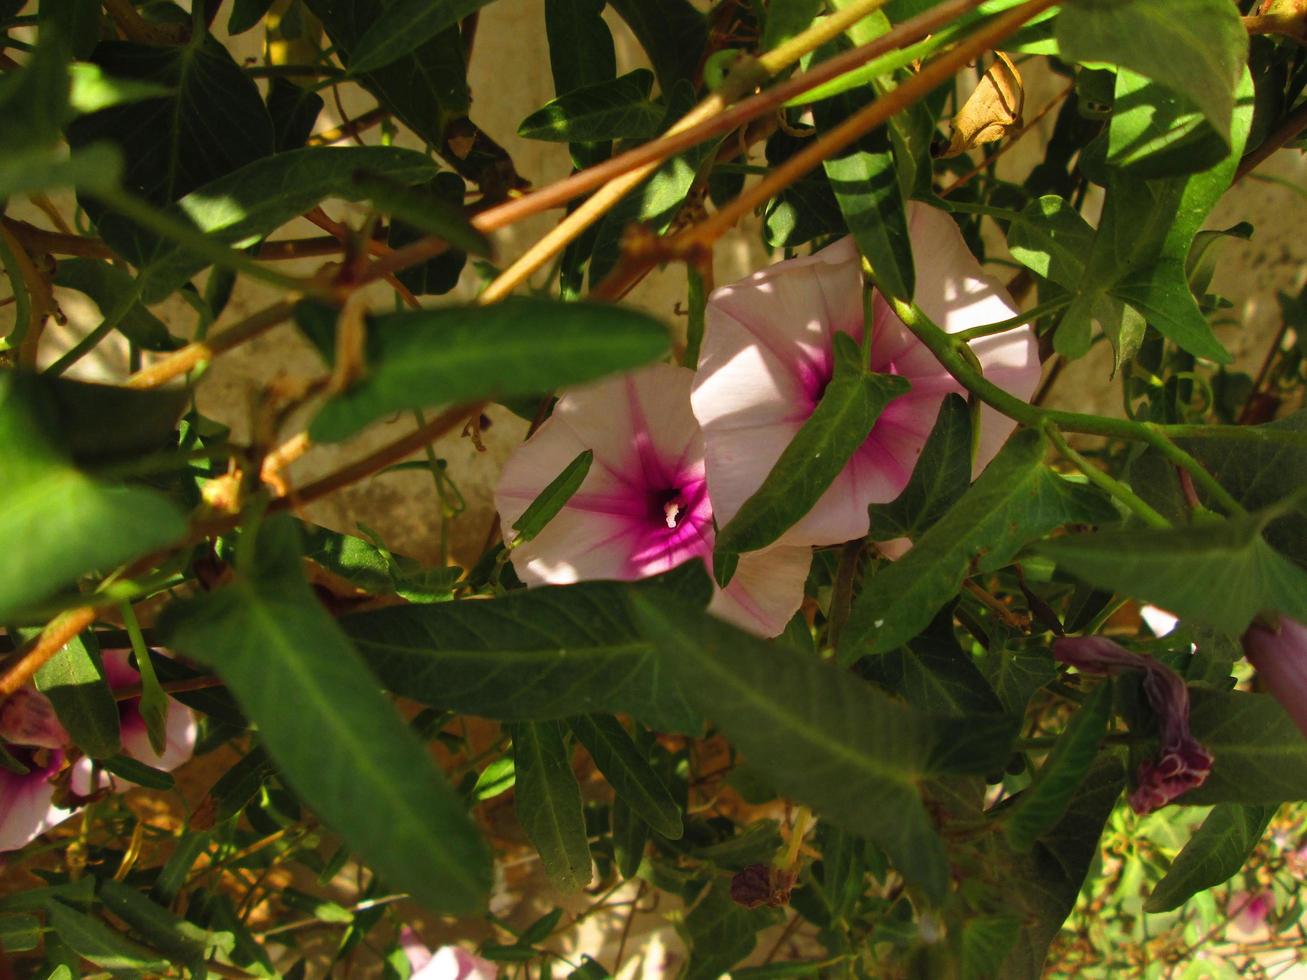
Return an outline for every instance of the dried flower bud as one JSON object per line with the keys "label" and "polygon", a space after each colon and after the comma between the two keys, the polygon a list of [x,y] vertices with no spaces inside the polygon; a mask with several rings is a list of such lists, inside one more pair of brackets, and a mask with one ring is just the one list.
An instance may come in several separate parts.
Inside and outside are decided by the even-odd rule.
{"label": "dried flower bud", "polygon": [[730,888],[731,897],[738,904],[750,909],[762,906],[780,907],[788,904],[795,878],[794,873],[765,864],[754,864],[733,875]]}

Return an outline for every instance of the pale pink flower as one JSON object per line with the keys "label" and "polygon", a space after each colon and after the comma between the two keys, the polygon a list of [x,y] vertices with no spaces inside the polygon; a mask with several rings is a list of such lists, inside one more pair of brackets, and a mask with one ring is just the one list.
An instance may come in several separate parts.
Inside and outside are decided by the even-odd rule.
{"label": "pale pink flower", "polygon": [[[190,759],[193,753],[197,734],[197,723],[193,712],[174,698],[168,697],[163,754],[156,753],[150,743],[145,721],[140,711],[138,697],[118,701],[120,732],[123,754],[161,771],[171,771]],[[93,761],[85,756],[73,765],[70,786],[80,796],[88,796],[96,789],[108,786],[117,791],[133,787],[134,783],[101,771],[96,787],[92,786]],[[115,691],[140,685],[140,675],[130,664],[128,650],[108,650],[103,653],[104,669],[109,686]]]}
{"label": "pale pink flower", "polygon": [[[704,429],[708,483],[719,525],[724,525],[762,484],[775,462],[817,405],[833,372],[833,332],[842,331],[861,341],[864,330],[863,289],[859,255],[851,238],[846,238],[813,255],[780,262],[710,295],[699,368],[692,394],[693,411]],[[812,510],[781,539],[783,543],[828,545],[868,534],[868,504],[892,501],[905,486],[946,395],[963,389],[902,323],[879,294],[875,294],[870,366],[876,371],[901,375],[911,381],[911,391],[888,404],[866,441]],[[1011,318],[1017,311],[1007,295],[984,273],[948,214],[913,202],[908,210],[917,285],[915,301],[932,320],[951,333]],[[1031,397],[1041,375],[1035,337],[1029,325],[972,342],[987,379],[1023,399]],[[991,460],[1015,423],[986,406],[982,409],[975,473]]]}
{"label": "pale pink flower", "polygon": [[1267,921],[1274,908],[1275,903],[1273,893],[1269,891],[1239,891],[1232,894],[1228,900],[1227,911],[1231,918],[1231,930],[1239,938],[1247,939],[1261,933],[1268,925]]}
{"label": "pale pink flower", "polygon": [[[663,573],[689,560],[702,559],[710,565],[714,540],[713,509],[704,477],[704,438],[688,404],[693,372],[669,365],[654,366],[571,391],[560,397],[550,418],[507,461],[495,494],[506,541],[514,537],[512,526],[541,491],[581,452],[592,449],[595,457],[583,485],[535,539],[513,550],[512,559],[518,575],[527,585],[564,584],[590,579],[635,580]],[[710,610],[759,635],[779,634],[800,604],[811,557],[808,547],[781,546],[741,556],[734,576],[725,590],[716,589]]]}
{"label": "pale pink flower", "polygon": [[19,849],[72,814],[72,810],[54,804],[55,787],[52,780],[62,769],[68,736],[58,721],[48,700],[34,689],[22,688],[0,704],[0,740],[9,756],[29,771],[20,774],[0,766],[0,852]]}
{"label": "pale pink flower", "polygon": [[498,975],[498,968],[492,963],[454,945],[443,946],[432,952],[422,941],[415,931],[405,925],[400,932],[400,942],[412,970],[410,980],[494,980]]}
{"label": "pale pink flower", "polygon": [[1278,700],[1303,733],[1307,736],[1307,627],[1286,616],[1280,616],[1276,628],[1255,621],[1243,635],[1244,652],[1268,692]]}

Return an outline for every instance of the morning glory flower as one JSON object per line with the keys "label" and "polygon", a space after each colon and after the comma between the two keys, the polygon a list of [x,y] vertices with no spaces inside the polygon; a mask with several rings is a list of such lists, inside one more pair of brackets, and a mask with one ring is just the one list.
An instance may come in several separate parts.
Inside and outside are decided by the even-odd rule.
{"label": "morning glory flower", "polygon": [[[513,539],[512,525],[540,493],[581,451],[593,450],[594,460],[582,486],[537,537],[512,551],[513,567],[526,585],[566,584],[589,579],[636,580],[666,572],[693,558],[710,564],[714,540],[713,507],[704,473],[704,438],[689,406],[692,371],[669,365],[655,366],[570,391],[561,396],[548,421],[508,459],[496,490],[496,504],[502,520],[505,540]],[[801,603],[811,556],[808,547],[781,546],[741,556],[734,576],[725,590],[717,589],[709,610],[761,636],[778,635]]]}
{"label": "morning glory flower", "polygon": [[455,945],[445,945],[433,951],[425,945],[415,931],[410,926],[402,926],[400,933],[400,944],[409,962],[411,972],[410,980],[495,980],[499,971],[494,964]]}
{"label": "morning glory flower", "polygon": [[1142,761],[1136,772],[1136,786],[1127,801],[1137,813],[1146,814],[1163,806],[1204,783],[1214,762],[1212,754],[1192,736],[1189,726],[1190,701],[1184,678],[1157,659],[1135,653],[1104,637],[1062,637],[1053,644],[1055,658],[1086,673],[1110,675],[1127,670],[1144,671],[1143,689],[1157,719],[1160,742],[1156,758]]}
{"label": "morning glory flower", "polygon": [[[842,331],[861,341],[864,331],[863,286],[859,255],[850,237],[811,255],[784,261],[715,291],[709,298],[699,367],[692,393],[693,410],[704,430],[708,486],[720,526],[725,524],[761,485],[779,456],[813,411],[833,373],[833,332]],[[828,545],[866,536],[869,529],[868,504],[892,501],[905,486],[947,394],[963,390],[876,293],[873,303],[871,369],[908,378],[912,390],[888,404],[866,441],[812,510],[780,540],[790,544]],[[1009,319],[1018,313],[1010,299],[983,271],[947,214],[914,202],[908,211],[916,278],[916,301],[926,315],[950,333]],[[1040,370],[1035,335],[1027,325],[971,343],[988,380],[1027,400],[1038,385]],[[975,472],[992,458],[1015,424],[987,406],[982,409]]]}
{"label": "morning glory flower", "polygon": [[[192,757],[197,735],[197,723],[193,712],[174,698],[168,697],[163,754],[156,753],[150,743],[146,723],[140,711],[138,697],[118,700],[120,732],[123,754],[158,770],[172,771]],[[128,650],[106,650],[102,656],[106,678],[112,690],[119,691],[140,685],[140,675],[130,664]],[[89,758],[83,757],[74,764],[70,784],[74,792],[82,796],[89,796],[93,790],[91,779],[93,764]],[[133,787],[133,783],[100,770],[96,788],[110,787],[117,791]]]}
{"label": "morning glory flower", "polygon": [[0,760],[0,852],[17,850],[75,812],[54,803],[56,789],[53,779],[64,766],[64,747],[68,742],[68,736],[58,721],[48,699],[33,689],[23,687],[0,704],[0,739],[9,758],[28,771],[22,773],[13,771]]}
{"label": "morning glory flower", "polygon": [[1244,652],[1267,691],[1279,701],[1303,733],[1307,736],[1307,627],[1286,616],[1280,616],[1276,628],[1256,621],[1248,628],[1243,637]]}

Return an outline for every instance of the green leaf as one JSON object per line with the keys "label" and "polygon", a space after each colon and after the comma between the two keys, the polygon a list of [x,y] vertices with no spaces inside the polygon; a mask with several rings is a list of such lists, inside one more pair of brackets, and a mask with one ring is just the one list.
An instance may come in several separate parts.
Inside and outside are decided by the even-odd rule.
{"label": "green leaf", "polygon": [[461,201],[452,201],[445,197],[406,186],[401,180],[412,182],[412,173],[399,178],[382,176],[365,171],[355,171],[353,182],[358,191],[370,200],[376,209],[390,215],[427,234],[441,237],[455,250],[482,256],[489,256],[493,250],[489,239],[470,224],[466,217]]}
{"label": "green leaf", "polygon": [[214,949],[230,952],[236,942],[230,933],[215,934],[173,914],[132,887],[110,878],[97,879],[97,894],[107,909],[124,922],[154,949],[164,953],[172,960],[194,967]]}
{"label": "green leaf", "polygon": [[[218,591],[168,607],[161,628],[169,646],[214,667],[259,729],[261,741],[291,788],[395,888],[406,890],[434,910],[469,911],[484,900],[490,880],[486,846],[418,739],[398,716],[344,635],[320,604],[303,578],[295,526],[282,518],[263,524],[252,567],[239,569],[232,582]],[[286,711],[287,697],[294,698],[295,711]]]}
{"label": "green leaf", "polygon": [[[655,319],[633,309],[603,304],[567,303],[535,298],[513,297],[491,306],[449,307],[378,316],[367,321],[367,375],[351,388],[327,400],[308,430],[315,441],[339,441],[373,421],[400,409],[535,394],[640,366],[664,355],[668,346],[667,332]],[[302,326],[313,311],[303,303],[296,310]]]}
{"label": "green leaf", "polygon": [[1163,178],[1202,171],[1219,164],[1229,153],[1228,141],[1220,136],[1188,99],[1127,69],[1117,71],[1114,105],[1108,133],[1107,163],[1127,169],[1132,175],[1148,179]]}
{"label": "green leaf", "polygon": [[113,106],[168,95],[169,88],[154,82],[115,78],[107,75],[96,65],[83,62],[74,62],[68,66],[71,84],[69,99],[72,108],[79,113],[90,113]]}
{"label": "green leaf", "polygon": [[7,153],[25,147],[49,148],[59,141],[60,128],[69,114],[70,80],[68,70],[69,53],[64,38],[54,25],[46,24],[39,31],[36,46],[24,66],[10,69],[0,81],[0,144]]}
{"label": "green leaf", "polygon": [[[436,172],[436,166],[421,153],[396,147],[378,146],[374,147],[318,147],[292,150],[252,162],[191,191],[167,211],[217,240],[236,247],[248,246],[331,196],[355,201],[371,196],[368,184],[355,181],[357,172],[408,184],[430,179]],[[206,265],[207,261],[172,243],[159,243],[150,251],[148,267],[143,271],[144,297],[148,303],[165,297]]]}
{"label": "green leaf", "polygon": [[119,778],[146,788],[165,791],[172,790],[176,785],[174,777],[170,773],[153,767],[131,756],[121,753],[98,761],[105,771]]}
{"label": "green leaf", "polygon": [[1236,8],[1225,0],[1072,0],[1064,4],[1056,23],[1056,39],[1064,61],[1111,63],[1136,71],[1189,98],[1202,110],[1219,134],[1229,142],[1236,85],[1248,58],[1248,37]]}
{"label": "green leaf", "polygon": [[[877,288],[892,298],[910,300],[915,291],[915,273],[904,198],[900,185],[889,133],[885,128],[877,128],[844,152],[823,162],[824,169],[848,229],[853,236],[859,251],[868,260]],[[861,94],[845,93],[813,105],[813,113],[819,133],[829,131],[867,104],[875,94],[864,90]]]}
{"label": "green leaf", "polygon": [[1035,550],[1055,560],[1060,567],[1093,585],[1114,589],[1156,604],[1193,623],[1211,626],[1233,635],[1241,634],[1259,611],[1278,611],[1307,621],[1307,574],[1273,549],[1260,535],[1265,519],[1255,516],[1218,523],[1163,530],[1139,529],[1079,535],[1041,543]]}
{"label": "green leaf", "polygon": [[8,198],[19,194],[74,187],[84,191],[111,190],[119,185],[123,169],[122,157],[117,148],[105,142],[98,142],[69,154],[60,149],[28,148],[8,155],[0,175],[0,198]]}
{"label": "green leaf", "polygon": [[187,529],[181,513],[165,498],[148,490],[100,484],[74,469],[53,441],[53,405],[36,380],[7,372],[0,376],[0,458],[5,460],[4,476],[8,495],[0,519],[0,551],[7,555],[6,574],[0,578],[0,621],[9,620],[21,610],[47,598],[85,573],[111,571],[115,566],[178,541]]}
{"label": "green leaf", "polygon": [[63,443],[75,462],[83,466],[113,465],[130,457],[175,449],[177,423],[190,404],[190,393],[183,388],[141,390],[74,380],[65,377],[49,378],[42,376],[40,382],[56,412]]}
{"label": "green leaf", "polygon": [[1214,807],[1202,824],[1176,857],[1160,882],[1154,887],[1145,904],[1145,911],[1156,913],[1175,909],[1200,892],[1225,882],[1242,868],[1259,842],[1278,806],[1274,804],[1255,806],[1221,804]]}
{"label": "green leaf", "polygon": [[1035,692],[1057,678],[1057,668],[1048,650],[1027,651],[1020,649],[1008,649],[1000,647],[989,653],[984,664],[992,688],[1008,713],[1023,714],[1031,698]]}
{"label": "green leaf", "polygon": [[649,825],[634,813],[626,802],[619,797],[614,800],[611,812],[611,831],[614,854],[619,872],[624,879],[628,880],[636,876],[642,862],[651,831]]}
{"label": "green leaf", "polygon": [[662,92],[668,94],[678,82],[693,81],[708,42],[708,19],[687,0],[609,0],[609,4],[629,26],[652,63]]}
{"label": "green leaf", "polygon": [[40,946],[43,930],[40,922],[35,916],[28,914],[0,914],[0,949],[7,953],[27,952],[36,949]]}
{"label": "green leaf", "polygon": [[1275,698],[1269,695],[1191,688],[1191,734],[1214,755],[1214,765],[1203,785],[1185,794],[1182,802],[1193,805],[1228,803],[1259,805],[1307,799],[1307,741]]}
{"label": "green leaf", "polygon": [[[155,46],[122,41],[103,41],[96,47],[92,61],[109,77],[160,84],[170,92],[167,96],[118,105],[76,118],[67,128],[68,142],[76,150],[101,139],[116,145],[125,162],[124,187],[154,205],[165,205],[272,152],[275,146],[272,124],[256,85],[215,38],[207,37],[203,42],[178,46]],[[134,263],[146,256],[153,239],[123,219],[105,214],[93,201],[85,203],[106,240]]]}
{"label": "green leaf", "polygon": [[[647,633],[657,643],[664,668],[679,678],[698,707],[713,719],[745,757],[774,783],[778,791],[813,805],[826,819],[885,848],[897,868],[933,901],[941,900],[947,888],[948,864],[942,844],[922,804],[917,785],[936,766],[942,739],[954,737],[958,731],[907,709],[873,687],[837,669],[778,644],[767,644],[705,614],[690,615],[676,599],[651,590],[631,593],[631,602]],[[985,758],[969,762],[1004,764],[1010,737],[976,719],[972,731],[987,728]]]}
{"label": "green leaf", "polygon": [[964,493],[971,480],[972,419],[966,401],[958,394],[949,394],[941,403],[935,423],[908,482],[897,498],[891,503],[870,505],[869,509],[871,537],[881,541],[902,537],[914,539],[939,521]]}
{"label": "green leaf", "polygon": [[858,665],[858,673],[900,696],[913,708],[942,715],[964,717],[971,714],[1001,714],[1004,707],[970,656],[960,648],[953,633],[953,610],[947,605],[927,630],[900,648],[875,657],[864,658]]}
{"label": "green leaf", "polygon": [[1091,523],[1117,519],[1115,510],[1087,487],[1065,480],[1044,465],[1045,443],[1040,433],[1024,429],[1013,436],[974,484],[940,520],[921,535],[907,555],[881,568],[855,599],[849,620],[839,638],[840,661],[849,663],[866,653],[880,653],[897,647],[916,635],[959,588],[972,567],[981,574],[1003,567],[1027,543],[1066,523]]}
{"label": "green leaf", "polygon": [[87,631],[71,640],[36,672],[34,679],[36,686],[50,701],[60,721],[77,747],[94,759],[103,759],[121,752],[118,706],[107,680],[94,632]]}
{"label": "green leaf", "polygon": [[[400,606],[347,616],[340,621],[366,661],[390,691],[419,702],[506,721],[562,720],[582,713],[615,712],[631,714],[660,731],[695,732],[703,717],[691,706],[680,683],[662,669],[652,645],[640,631],[625,604],[626,588],[615,583],[594,582],[532,589],[485,601]],[[699,609],[708,604],[707,589],[685,601]]]}
{"label": "green leaf", "polygon": [[[1307,484],[1307,410],[1300,411],[1261,426],[1224,427],[1221,439],[1214,436],[1181,440],[1182,447],[1193,454],[1223,487],[1249,510],[1260,510],[1277,504]],[[1299,564],[1307,567],[1307,516],[1298,510],[1276,518],[1266,527],[1265,536],[1272,545]]]}
{"label": "green leaf", "polygon": [[1094,230],[1066,200],[1056,195],[1044,195],[1028,204],[1011,224],[1007,236],[1009,248],[1014,258],[1037,274],[1066,289],[1075,290],[1079,287],[1085,270],[1085,262],[1094,240]]}
{"label": "green leaf", "polygon": [[709,887],[704,895],[686,915],[682,931],[690,947],[690,956],[681,980],[718,980],[752,952],[756,944],[756,934],[776,920],[775,911],[764,908],[748,910],[731,898],[729,878],[719,878]]}
{"label": "green leaf", "polygon": [[472,792],[472,798],[479,802],[493,798],[513,788],[516,780],[515,762],[511,754],[492,761],[479,775]]}
{"label": "green leaf", "polygon": [[[74,257],[61,260],[58,264],[54,280],[55,285],[76,290],[87,295],[100,309],[102,316],[107,316],[136,291],[135,280],[127,271],[106,261]],[[173,336],[163,322],[139,302],[133,302],[126,313],[118,322],[116,329],[141,349],[149,351],[172,351],[183,345],[183,341]]]}
{"label": "green leaf", "polygon": [[1026,852],[1062,818],[1077,788],[1090,770],[1106,732],[1112,709],[1112,685],[1105,683],[1100,685],[1075,714],[1034,777],[1033,783],[1018,796],[1012,812],[1005,817],[1004,827],[1008,842],[1017,851]]}
{"label": "green leaf", "polygon": [[171,964],[153,952],[116,932],[99,919],[76,910],[54,898],[44,904],[48,925],[77,955],[105,969],[128,971],[139,973],[158,973],[167,971]]}
{"label": "green leaf", "polygon": [[[471,100],[467,79],[467,50],[459,30],[451,28],[431,37],[415,49],[386,65],[358,76],[358,81],[423,140],[436,146],[441,146],[450,122],[466,116]],[[394,1],[379,4],[376,0],[305,0],[306,6],[317,16],[348,68],[349,57],[378,17],[378,10],[392,5]]]}
{"label": "green leaf", "polygon": [[540,493],[511,527],[519,534],[521,542],[528,542],[535,538],[561,510],[581,486],[588,474],[594,458],[593,450],[587,449],[578,454]]}
{"label": "green leaf", "polygon": [[1182,261],[1163,258],[1151,267],[1137,271],[1119,280],[1112,289],[1113,296],[1139,311],[1154,328],[1190,354],[1222,364],[1232,363],[1233,358],[1213,333],[1211,327],[1195,302]]}
{"label": "green leaf", "polygon": [[613,80],[616,76],[616,60],[611,32],[601,15],[606,5],[605,0],[545,0],[545,19],[555,94],[561,96],[575,90]]}
{"label": "green leaf", "polygon": [[561,142],[603,141],[620,139],[646,140],[657,134],[664,115],[664,109],[649,99],[654,74],[645,69],[638,69],[614,80],[607,80],[566,92],[523,120],[517,134],[523,138]]}
{"label": "green leaf", "polygon": [[1023,924],[1018,917],[1011,915],[993,915],[975,917],[967,921],[963,927],[961,956],[962,964],[962,980],[984,980],[1002,975],[1000,971],[1003,962],[1016,943]]}
{"label": "green leaf", "polygon": [[1036,842],[1030,854],[1011,853],[1001,835],[992,835],[993,859],[1003,870],[1002,883],[1023,923],[1015,946],[996,975],[1014,980],[1039,980],[1048,948],[1075,904],[1088,871],[1099,850],[1099,839],[1106,821],[1124,787],[1124,774],[1121,762],[1114,754],[1103,753],[1079,787],[1060,822]]}
{"label": "green leaf", "polygon": [[384,5],[356,43],[350,48],[349,69],[351,74],[356,75],[373,72],[412,52],[433,38],[452,27],[491,0],[392,0]]}
{"label": "green leaf", "polygon": [[[396,277],[416,295],[442,295],[451,291],[458,283],[467,261],[467,253],[455,249],[450,249],[424,262],[397,272]],[[437,198],[443,202],[443,207],[456,210],[461,216],[466,189],[463,179],[455,173],[442,171],[431,180],[416,187],[426,197]],[[425,237],[420,229],[407,223],[401,218],[395,218],[391,222],[388,232],[388,244],[396,250]]]}
{"label": "green leaf", "polygon": [[624,727],[614,716],[606,714],[592,714],[573,717],[569,723],[572,731],[590,755],[598,769],[618,796],[655,831],[670,840],[678,840],[683,834],[682,814],[679,807]]}
{"label": "green leaf", "polygon": [[229,35],[236,36],[252,28],[264,19],[274,0],[234,0],[226,29]]}
{"label": "green leaf", "polygon": [[767,7],[761,50],[770,51],[783,42],[806,30],[823,10],[825,0],[774,0]]}
{"label": "green leaf", "polygon": [[591,859],[579,786],[572,771],[561,722],[525,722],[511,727],[516,772],[515,809],[519,822],[540,855],[543,866],[552,883],[564,892],[579,891],[591,881]]}
{"label": "green leaf", "polygon": [[834,374],[817,406],[785,449],[758,490],[743,503],[736,514],[717,535],[716,550],[725,554],[758,550],[776,541],[814,506],[859,447],[863,445],[884,408],[894,398],[906,392],[910,385],[900,376],[867,372],[858,344],[846,334],[837,331],[834,346]]}

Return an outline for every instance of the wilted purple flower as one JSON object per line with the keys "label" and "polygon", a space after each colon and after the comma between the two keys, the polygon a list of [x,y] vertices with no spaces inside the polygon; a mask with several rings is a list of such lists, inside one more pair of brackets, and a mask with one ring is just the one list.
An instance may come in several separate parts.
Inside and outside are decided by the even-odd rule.
{"label": "wilted purple flower", "polygon": [[788,904],[795,879],[794,873],[768,864],[755,864],[745,868],[732,877],[730,887],[731,898],[736,903],[750,909],[762,906],[780,907]]}
{"label": "wilted purple flower", "polygon": [[1127,800],[1137,813],[1146,814],[1171,802],[1189,790],[1202,785],[1211,769],[1213,757],[1190,733],[1188,691],[1183,678],[1160,661],[1133,652],[1104,637],[1066,637],[1056,640],[1053,648],[1056,659],[1087,673],[1106,675],[1135,669],[1144,671],[1143,687],[1159,724],[1160,744],[1158,758],[1141,762],[1136,775],[1136,787]]}
{"label": "wilted purple flower", "polygon": [[1243,646],[1246,657],[1255,668],[1259,677],[1269,693],[1279,701],[1303,733],[1307,736],[1307,626],[1282,615],[1276,628],[1255,621],[1243,635]]}

